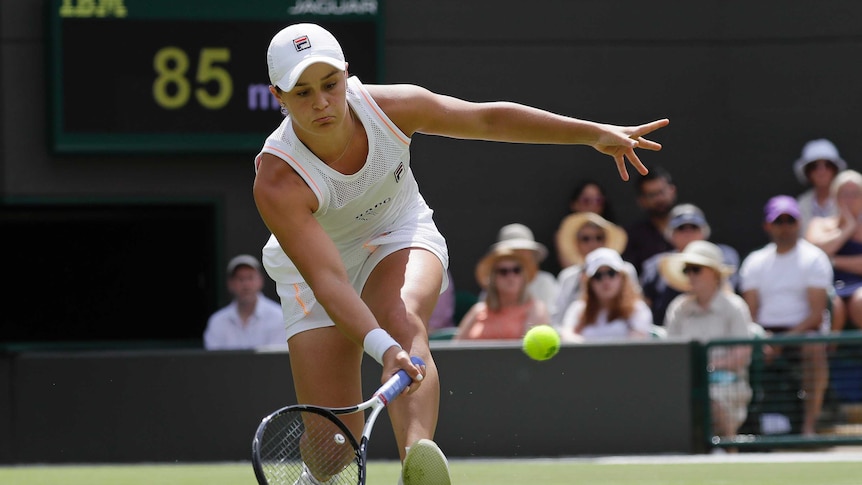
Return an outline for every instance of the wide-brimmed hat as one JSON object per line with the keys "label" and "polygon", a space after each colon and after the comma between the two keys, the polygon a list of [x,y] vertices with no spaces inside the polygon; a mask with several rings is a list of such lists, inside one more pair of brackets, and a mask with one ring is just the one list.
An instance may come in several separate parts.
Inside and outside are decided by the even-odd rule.
{"label": "wide-brimmed hat", "polygon": [[502,227],[499,231],[497,241],[491,248],[504,248],[533,251],[536,261],[540,263],[547,257],[548,253],[547,247],[543,244],[536,241],[532,232],[527,226],[517,223],[513,223]]}
{"label": "wide-brimmed hat", "polygon": [[556,235],[557,248],[560,254],[565,260],[575,264],[583,263],[585,255],[581,254],[578,248],[576,240],[578,233],[585,224],[592,223],[605,231],[605,246],[621,253],[625,249],[628,237],[626,231],[621,227],[592,212],[580,212],[569,215],[562,220]]}
{"label": "wide-brimmed hat", "polygon": [[525,274],[526,282],[531,282],[535,277],[538,271],[538,265],[534,258],[529,257],[524,253],[513,248],[503,247],[492,247],[489,251],[479,262],[476,267],[475,276],[478,284],[483,288],[487,288],[491,279],[491,273],[495,264],[502,259],[516,259],[521,265]]}
{"label": "wide-brimmed hat", "polygon": [[723,253],[720,247],[707,241],[698,240],[690,242],[682,252],[672,254],[662,257],[659,263],[659,271],[661,275],[672,288],[682,292],[690,291],[691,287],[689,279],[683,272],[686,265],[693,265],[709,267],[718,272],[722,278],[728,277],[735,271],[734,267],[723,262]]}
{"label": "wide-brimmed hat", "polygon": [[834,144],[827,139],[816,139],[808,142],[804,145],[802,152],[801,157],[794,162],[794,172],[800,184],[807,185],[809,182],[805,172],[806,166],[818,160],[826,160],[832,162],[837,168],[839,172],[845,170],[847,166],[846,162],[840,156],[838,150]]}

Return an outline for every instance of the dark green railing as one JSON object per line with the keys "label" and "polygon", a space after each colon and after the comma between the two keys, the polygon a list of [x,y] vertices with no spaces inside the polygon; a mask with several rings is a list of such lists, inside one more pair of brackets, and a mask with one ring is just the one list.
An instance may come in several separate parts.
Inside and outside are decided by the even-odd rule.
{"label": "dark green railing", "polygon": [[[693,400],[702,417],[705,446],[724,448],[812,448],[862,444],[862,331],[848,331],[840,333],[811,336],[779,336],[750,339],[722,339],[695,346]],[[710,369],[707,357],[711,349],[749,344],[752,350],[748,376],[753,395],[748,407],[748,416],[737,434],[730,436],[718,436],[714,429],[709,394],[710,377],[714,370]],[[804,407],[805,393],[801,391],[801,359],[786,359],[786,351],[770,359],[768,349],[772,346],[779,346],[783,349],[800,350],[803,345],[825,345],[829,377],[816,435],[803,435],[799,429]],[[775,417],[783,429],[766,431],[763,416]]]}

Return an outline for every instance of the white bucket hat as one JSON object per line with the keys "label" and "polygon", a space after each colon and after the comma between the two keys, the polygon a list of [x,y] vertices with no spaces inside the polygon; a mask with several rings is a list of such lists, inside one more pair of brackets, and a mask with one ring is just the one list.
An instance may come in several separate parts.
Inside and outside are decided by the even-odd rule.
{"label": "white bucket hat", "polygon": [[803,148],[801,157],[794,162],[794,171],[798,181],[803,185],[809,184],[805,171],[805,166],[818,160],[826,160],[832,162],[837,168],[839,172],[844,170],[848,167],[846,163],[840,156],[838,150],[834,144],[827,139],[815,139],[806,143]]}

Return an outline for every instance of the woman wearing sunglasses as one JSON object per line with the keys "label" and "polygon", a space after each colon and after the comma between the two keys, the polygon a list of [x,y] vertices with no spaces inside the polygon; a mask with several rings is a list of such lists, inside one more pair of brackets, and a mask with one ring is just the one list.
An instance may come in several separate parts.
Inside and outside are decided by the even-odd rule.
{"label": "woman wearing sunglasses", "polygon": [[624,262],[618,252],[611,248],[601,247],[590,252],[585,258],[582,287],[582,297],[571,304],[564,312],[560,327],[561,338],[566,341],[613,340],[649,337],[653,328],[651,311],[631,281]]}
{"label": "woman wearing sunglasses", "polygon": [[474,304],[461,320],[455,340],[504,340],[521,339],[530,327],[537,324],[548,324],[549,318],[545,304],[540,300],[532,297],[527,288],[528,283],[536,276],[538,268],[535,258],[515,249],[503,246],[495,245],[492,249],[476,266],[476,279],[485,292],[485,299]]}

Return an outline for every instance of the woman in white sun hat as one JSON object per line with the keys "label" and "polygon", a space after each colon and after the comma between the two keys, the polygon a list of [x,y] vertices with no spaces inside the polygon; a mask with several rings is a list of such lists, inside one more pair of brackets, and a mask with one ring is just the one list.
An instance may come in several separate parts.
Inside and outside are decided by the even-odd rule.
{"label": "woman in white sun hat", "polygon": [[830,195],[830,187],[837,174],[847,168],[847,164],[840,156],[837,148],[830,140],[821,138],[809,141],[804,146],[800,157],[794,162],[793,169],[798,181],[809,188],[797,197],[801,215],[799,228],[804,234],[810,221],[815,217],[827,217],[836,215],[836,206],[834,200]]}
{"label": "woman in white sun hat", "polygon": [[617,250],[607,247],[600,247],[588,253],[585,258],[580,297],[573,302],[565,309],[559,326],[562,339],[566,341],[588,341],[642,339],[648,338],[653,332],[652,313],[633,283],[627,269],[628,264],[621,257]]}
{"label": "woman in white sun hat", "polygon": [[[271,93],[286,115],[256,156],[253,194],[259,213],[272,235],[263,250],[263,265],[276,283],[284,311],[296,397],[299,402],[344,407],[363,400],[359,370],[364,352],[381,364],[384,382],[402,368],[414,380],[406,393],[387,408],[403,463],[402,478],[406,485],[445,485],[450,483],[445,457],[432,440],[437,423],[440,387],[437,372],[428,344],[427,323],[442,289],[447,285],[448,250],[410,168],[410,139],[418,133],[454,138],[518,143],[587,145],[612,158],[621,177],[628,180],[627,160],[642,174],[648,172],[635,153],[635,148],[658,150],[662,146],[643,137],[668,124],[667,119],[636,126],[618,126],[585,121],[509,102],[476,103],[441,95],[415,85],[365,85],[350,74],[339,40],[319,25],[304,23],[287,26],[272,38],[267,53]],[[357,437],[362,430],[362,413],[344,417]],[[317,482],[330,479],[323,472],[311,470]],[[421,357],[427,365],[415,366],[410,355]]]}

